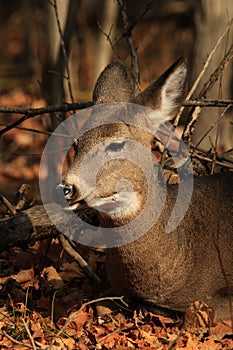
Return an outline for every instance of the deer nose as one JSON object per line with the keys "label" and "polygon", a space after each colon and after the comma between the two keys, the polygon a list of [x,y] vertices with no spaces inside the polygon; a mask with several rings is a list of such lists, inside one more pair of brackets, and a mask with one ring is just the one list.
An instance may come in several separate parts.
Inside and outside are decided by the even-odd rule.
{"label": "deer nose", "polygon": [[74,196],[76,191],[74,185],[70,185],[64,184],[61,183],[56,186],[54,193],[55,201],[59,203],[63,202],[65,200],[71,200]]}

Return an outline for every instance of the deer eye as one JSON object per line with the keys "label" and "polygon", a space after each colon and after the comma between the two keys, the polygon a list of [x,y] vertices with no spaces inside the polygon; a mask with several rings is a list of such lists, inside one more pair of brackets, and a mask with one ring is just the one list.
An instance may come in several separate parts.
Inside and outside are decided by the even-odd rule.
{"label": "deer eye", "polygon": [[125,145],[125,141],[117,141],[113,142],[106,147],[106,151],[109,152],[117,152],[121,151],[124,147]]}

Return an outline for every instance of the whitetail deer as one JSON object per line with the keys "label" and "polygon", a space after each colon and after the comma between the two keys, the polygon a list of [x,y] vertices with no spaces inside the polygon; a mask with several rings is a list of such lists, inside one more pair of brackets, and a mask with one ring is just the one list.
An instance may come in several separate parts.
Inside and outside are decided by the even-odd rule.
{"label": "whitetail deer", "polygon": [[[195,178],[191,202],[184,218],[169,235],[165,229],[175,203],[178,185],[168,185],[165,203],[160,217],[146,233],[136,240],[124,245],[107,249],[107,266],[111,285],[118,292],[128,296],[135,296],[142,300],[153,303],[161,307],[184,312],[192,302],[199,300],[215,308],[218,319],[230,319],[232,310],[230,306],[233,293],[233,217],[232,213],[233,193],[233,177],[231,172],[223,173]],[[121,157],[106,162],[99,170],[96,180],[98,195],[85,185],[85,174],[78,176],[80,164],[85,156],[94,146],[98,152],[100,142],[106,152],[119,153],[125,148],[130,147],[130,140],[137,141],[150,150],[152,141],[152,134],[119,119],[119,122],[94,127],[79,137],[77,143],[78,153],[70,168],[63,176],[62,184],[57,187],[58,196],[62,194],[68,202],[67,210],[81,210],[86,204],[98,210],[102,227],[119,227],[132,221],[140,215],[149,191],[143,173],[135,163]],[[180,59],[149,87],[135,97],[131,77],[124,64],[120,62],[115,62],[107,66],[98,79],[93,94],[94,104],[117,102],[127,102],[142,105],[155,110],[155,120],[159,115],[168,120],[173,118],[182,100],[187,69],[185,60]],[[124,185],[118,186],[121,178],[131,182],[131,195],[126,191]],[[159,188],[155,201],[160,202],[160,193]],[[148,123],[153,126],[153,112]],[[80,190],[82,181],[85,189]],[[108,205],[112,210],[105,210]],[[143,226],[147,222],[139,222]]]}

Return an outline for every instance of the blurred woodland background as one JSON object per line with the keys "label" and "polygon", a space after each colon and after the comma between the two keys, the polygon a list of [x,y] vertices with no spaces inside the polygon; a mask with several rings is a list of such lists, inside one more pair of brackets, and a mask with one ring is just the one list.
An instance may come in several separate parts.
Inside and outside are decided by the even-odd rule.
{"label": "blurred woodland background", "polygon": [[[52,226],[43,205],[32,205],[40,203],[39,180],[40,159],[47,141],[58,124],[76,110],[83,108],[92,100],[92,90],[99,74],[110,61],[121,59],[136,75],[135,64],[137,60],[140,72],[140,84],[142,89],[149,85],[175,61],[182,56],[187,57],[188,65],[187,94],[186,103],[178,128],[179,133],[184,130],[183,136],[192,156],[192,162],[197,164],[195,174],[209,174],[216,171],[233,170],[233,0],[23,0],[0,1],[0,208],[1,225],[0,266],[0,349],[25,349],[26,345],[34,349],[50,348],[63,349],[155,349],[233,349],[232,329],[224,322],[213,327],[213,310],[198,301],[188,309],[183,323],[140,309],[132,311],[124,306],[121,312],[106,319],[97,317],[91,305],[101,292],[109,288],[105,265],[105,255],[103,249],[93,249],[70,242]],[[40,175],[40,180],[46,181],[47,188],[55,188],[55,179],[48,185],[46,169]],[[96,217],[88,211],[84,214],[84,221],[92,220]],[[195,99],[205,103],[205,107],[193,106]],[[156,149],[161,161],[170,159]],[[58,137],[57,150],[62,149],[62,138]],[[206,99],[211,99],[212,107],[206,107]],[[32,190],[25,196],[28,186],[22,184],[31,185]],[[66,103],[73,103],[72,108],[65,109]],[[197,77],[201,80],[193,90]],[[50,167],[51,174],[55,174],[57,170]],[[186,107],[191,98],[192,106]],[[58,159],[58,167],[63,165]],[[77,229],[82,233],[82,226]]]}
{"label": "blurred woodland background", "polygon": [[[111,0],[32,0],[9,0],[0,2],[0,106],[9,107],[39,107],[70,102],[91,101],[92,88],[98,75],[109,62],[116,59],[122,59],[130,68],[131,57],[126,37],[131,34],[137,51],[140,70],[140,83],[143,89],[163,72],[168,66],[181,56],[188,58],[189,73],[188,92],[221,34],[225,31],[233,15],[233,0],[148,0],[144,1],[136,0],[117,1]],[[12,199],[15,189],[23,183],[33,184],[35,194],[38,189],[38,173],[40,157],[49,135],[34,131],[52,132],[64,116],[61,112],[55,114],[36,116],[20,124],[19,128],[15,128],[3,134],[0,143],[1,150],[0,171],[0,192]],[[192,98],[198,97],[203,87],[217,68],[222,69],[217,82],[204,98],[219,99],[233,99],[233,66],[231,61],[233,53],[232,44],[233,33],[232,28],[218,47],[206,72]],[[223,152],[233,149],[233,138],[232,113],[230,109],[221,124],[211,132],[201,145],[207,150]],[[223,108],[204,108],[198,121],[192,140],[195,144],[210,126],[221,115]],[[1,130],[23,115],[0,113]],[[122,3],[127,7],[128,27],[124,25],[120,7]],[[59,32],[58,25],[63,34],[63,41]],[[67,79],[67,64],[69,69],[69,79]],[[67,59],[64,58],[64,46]],[[216,131],[218,135],[218,142],[216,142]]]}

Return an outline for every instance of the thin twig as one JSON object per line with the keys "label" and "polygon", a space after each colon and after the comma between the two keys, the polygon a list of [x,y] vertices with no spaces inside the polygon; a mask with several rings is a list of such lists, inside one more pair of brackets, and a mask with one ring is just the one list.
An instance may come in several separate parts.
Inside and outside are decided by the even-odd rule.
{"label": "thin twig", "polygon": [[8,210],[12,215],[16,215],[17,212],[16,211],[13,205],[9,202],[7,198],[0,194],[0,202],[1,202],[5,205]]}
{"label": "thin twig", "polygon": [[101,338],[96,341],[97,344],[99,344],[103,341],[107,339],[105,338],[109,338],[108,337],[118,333],[121,332],[128,330],[128,328],[126,327],[120,328],[120,327],[110,333],[107,334]]}
{"label": "thin twig", "polygon": [[126,0],[117,0],[117,1],[119,8],[124,30],[123,34],[126,39],[129,48],[131,59],[131,69],[134,80],[135,89],[134,87],[135,94],[136,94],[141,91],[140,90],[140,77],[138,59],[137,53],[132,36],[132,30],[129,25],[128,21],[127,10]]}
{"label": "thin twig", "polygon": [[54,112],[61,111],[67,112],[73,110],[74,108],[79,110],[82,109],[89,108],[87,107],[93,106],[93,102],[89,101],[90,102],[72,103],[65,103],[53,105],[42,107],[37,108],[13,107],[3,107],[5,106],[0,107],[0,113],[11,113],[22,114],[30,116],[32,116]]}
{"label": "thin twig", "polygon": [[0,332],[0,334],[6,337],[7,338],[14,344],[21,345],[19,346],[30,348],[28,349],[33,349],[32,345],[24,343],[15,339],[8,334],[7,332],[3,331],[4,332]]}
{"label": "thin twig", "polygon": [[[191,157],[194,158],[195,158],[203,161],[209,163],[213,164],[214,160],[209,158],[196,153]],[[216,162],[215,160],[216,165],[222,166],[221,167],[233,170],[233,165],[231,164],[224,163],[221,161],[216,160]]]}
{"label": "thin twig", "polygon": [[53,112],[61,111],[65,112],[70,111],[76,109],[83,109],[89,107],[93,105],[93,102],[88,102],[86,103],[73,103],[71,104],[67,103],[60,105],[55,105],[46,107],[38,108],[28,108],[12,107],[14,108],[8,107],[0,107],[0,112],[7,113],[11,113],[24,114],[24,116],[16,121],[10,124],[5,128],[2,130],[0,130],[0,137],[5,133],[10,130],[22,123],[28,119],[41,114],[45,114]]}
{"label": "thin twig", "polygon": [[104,32],[104,31],[99,21],[98,20],[97,24],[99,28],[99,29],[101,32],[106,38],[110,45],[118,60],[122,60],[121,59],[115,48],[115,46],[112,41],[110,35],[111,37],[112,25],[109,32],[109,33]]}
{"label": "thin twig", "polygon": [[64,41],[61,25],[59,17],[57,5],[57,1],[55,0],[53,1],[53,5],[55,12],[57,24],[60,37],[60,41],[63,54],[64,58],[65,67],[67,75],[67,79],[68,87],[69,92],[72,103],[74,103],[74,99],[72,91],[71,83],[70,78],[70,72],[69,67],[67,54]]}
{"label": "thin twig", "polygon": [[28,192],[30,192],[31,188],[31,186],[27,184],[22,184],[18,190],[13,202],[14,207],[16,211],[22,211],[25,207],[26,205]]}
{"label": "thin twig", "polygon": [[226,107],[231,104],[233,104],[233,100],[225,100],[207,99],[196,99],[194,100],[185,100],[182,104],[182,106],[189,107],[197,106],[204,107]]}
{"label": "thin twig", "polygon": [[[217,149],[219,137],[220,126],[220,122],[219,124],[218,122],[217,127],[215,141],[214,148],[213,146],[214,151],[214,155],[213,162],[211,166],[211,173],[212,175],[215,171],[217,156]],[[222,88],[223,74],[221,74],[220,77],[218,91],[218,99],[222,98]],[[227,50],[229,37],[229,31],[226,38],[225,48],[224,57],[226,57]],[[218,116],[220,113],[220,109],[219,107]],[[233,326],[233,323],[232,324]]]}
{"label": "thin twig", "polygon": [[[227,151],[222,154],[217,154],[216,157],[216,164],[230,169],[233,169],[233,161],[228,154],[232,154],[233,152],[233,148]],[[212,163],[213,162],[213,158],[210,157],[213,156],[213,153],[207,152],[204,148],[200,147],[196,147],[192,144],[190,144],[190,150],[192,150],[195,148],[195,152],[192,156],[192,157],[197,158],[204,161]],[[205,155],[207,154],[208,156]]]}
{"label": "thin twig", "polygon": [[[146,14],[149,11],[154,0],[150,0],[144,10],[142,10],[142,11],[131,24],[129,24],[127,29],[131,31],[132,31],[137,24]],[[119,41],[125,37],[125,33],[124,33],[120,35],[113,41],[112,45],[113,43],[114,47]]]}
{"label": "thin twig", "polygon": [[[49,135],[53,134],[53,133],[48,131],[36,130],[36,129],[21,127],[17,126],[14,128],[21,130],[27,131],[40,134]],[[2,126],[7,127],[8,125],[9,124],[1,123],[0,122],[0,126]]]}
{"label": "thin twig", "polygon": [[231,46],[224,56],[222,60],[214,72],[213,72],[208,80],[203,86],[202,90],[200,91],[199,98],[205,98],[207,94],[207,93],[212,87],[218,79],[221,74],[233,58],[233,43]]}
{"label": "thin twig", "polygon": [[[207,95],[207,93],[218,79],[221,75],[223,71],[232,59],[233,57],[233,44],[221,61],[218,66],[204,85],[198,97],[201,98]],[[183,134],[183,138],[186,143],[190,139],[193,132],[194,126],[199,116],[201,111],[201,107],[199,106],[191,109],[188,119],[188,123],[184,129]],[[231,101],[229,105],[227,106],[232,105]],[[221,107],[220,105],[217,107]]]}
{"label": "thin twig", "polygon": [[27,333],[32,345],[33,350],[36,350],[37,349],[32,336],[28,326],[23,317],[22,321],[26,330]]}
{"label": "thin twig", "polygon": [[[186,100],[189,100],[193,94],[205,73],[209,65],[211,60],[217,49],[222,42],[225,37],[229,32],[233,23],[233,19],[232,18],[230,22],[227,26],[225,30],[221,36],[220,36],[212,50],[209,55],[201,71],[195,81],[192,87],[186,96]],[[179,111],[175,118],[174,125],[176,127],[178,125],[179,121],[184,109],[184,107],[182,106]]]}
{"label": "thin twig", "polygon": [[198,118],[201,112],[201,107],[199,106],[197,106],[193,108],[191,116],[188,119],[188,121],[185,128],[184,127],[182,138],[186,143],[190,142],[191,138],[191,136],[193,133],[193,132],[195,125],[196,121]]}
{"label": "thin twig", "polygon": [[210,132],[219,122],[225,115],[229,108],[233,106],[233,105],[228,105],[224,110],[220,116],[210,127],[200,139],[197,143],[193,150],[192,151],[191,155],[193,155],[193,154],[197,148],[205,138]]}
{"label": "thin twig", "polygon": [[[70,138],[70,136],[68,135],[52,132],[39,130],[30,128],[16,126],[13,128],[20,130],[22,130],[35,133],[46,135],[52,135],[58,137],[65,137]],[[1,123],[0,122],[0,126],[4,126],[7,127],[8,125],[9,124]],[[18,154],[13,152],[12,154],[16,154],[16,155]]]}
{"label": "thin twig", "polygon": [[132,23],[128,26],[128,30],[132,31],[137,24],[138,24],[151,8],[152,4],[154,0],[149,1],[146,5],[146,6],[139,14]]}
{"label": "thin twig", "polygon": [[62,247],[68,254],[76,260],[87,276],[93,283],[98,284],[101,282],[99,278],[88,264],[77,251],[73,249],[73,248],[69,242],[68,238],[63,235],[64,234],[59,234],[58,237]]}
{"label": "thin twig", "polygon": [[193,312],[191,317],[185,322],[180,330],[180,331],[174,341],[173,340],[169,347],[169,350],[173,350],[178,341],[181,337],[182,335],[187,329],[191,324],[194,320],[195,318],[201,310],[204,305],[202,301],[197,309]]}

